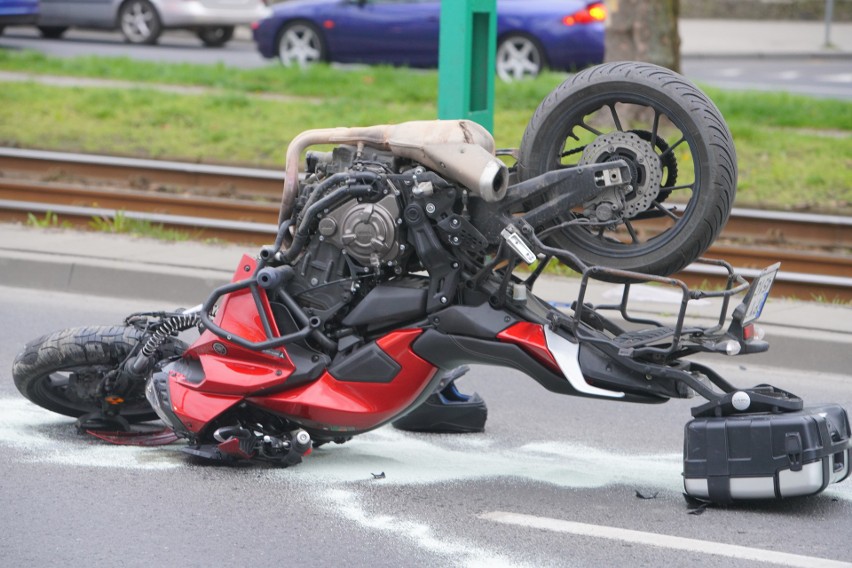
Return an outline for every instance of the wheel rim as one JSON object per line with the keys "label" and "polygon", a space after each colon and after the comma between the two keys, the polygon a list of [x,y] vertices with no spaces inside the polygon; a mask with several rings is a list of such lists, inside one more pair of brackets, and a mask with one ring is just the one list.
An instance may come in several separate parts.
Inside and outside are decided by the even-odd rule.
{"label": "wheel rim", "polygon": [[215,27],[213,28],[206,28],[202,33],[203,38],[208,41],[213,42],[217,42],[222,40],[226,35],[226,29],[223,27]]}
{"label": "wheel rim", "polygon": [[123,33],[133,42],[143,42],[150,38],[152,34],[152,29],[155,25],[156,14],[151,6],[143,2],[131,2],[122,13],[122,21],[121,25]]}
{"label": "wheel rim", "polygon": [[[97,393],[98,387],[107,373],[114,370],[114,366],[88,366],[83,366],[58,369],[44,376],[34,385],[42,399],[48,399],[59,407],[72,408],[83,414],[101,410],[101,400]],[[152,412],[143,394],[133,392],[122,408],[121,414],[130,417],[134,415],[145,414]]]}
{"label": "wheel rim", "polygon": [[279,43],[279,57],[283,65],[288,66],[297,65],[303,68],[322,60],[322,47],[319,35],[309,26],[297,24],[289,27],[283,32]]}
{"label": "wheel rim", "polygon": [[514,37],[503,41],[499,46],[496,57],[496,68],[498,76],[503,80],[508,82],[537,76],[542,70],[542,56],[537,46],[531,39],[523,37]]}
{"label": "wheel rim", "polygon": [[[605,194],[561,216],[558,224],[545,232],[567,249],[566,241],[603,257],[616,256],[626,258],[645,255],[671,241],[685,224],[690,222],[702,184],[702,168],[707,159],[699,148],[699,142],[686,123],[686,118],[668,110],[661,104],[639,94],[613,93],[596,97],[569,110],[561,116],[563,122],[550,153],[548,170],[620,159],[628,163],[634,188],[618,199],[615,193]],[[651,170],[647,162],[649,157],[656,162]],[[607,218],[609,212],[618,208],[613,217]]]}

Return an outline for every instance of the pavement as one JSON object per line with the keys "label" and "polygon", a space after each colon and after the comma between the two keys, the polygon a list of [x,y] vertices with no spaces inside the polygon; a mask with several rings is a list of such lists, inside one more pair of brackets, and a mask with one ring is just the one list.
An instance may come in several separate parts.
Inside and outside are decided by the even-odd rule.
{"label": "pavement", "polygon": [[776,21],[697,19],[680,19],[679,24],[682,57],[768,57],[825,57],[852,58],[852,22],[832,22],[826,34],[825,21]]}
{"label": "pavement", "polygon": [[[17,287],[151,301],[151,310],[193,306],[202,302],[213,288],[230,280],[243,254],[256,255],[259,247],[193,242],[168,242],[145,238],[69,229],[37,228],[14,224],[0,224],[0,286]],[[760,322],[772,347],[770,352],[736,360],[741,362],[849,375],[850,353],[852,349],[852,307],[812,302],[797,302],[770,298]],[[673,290],[654,286],[633,286],[631,312],[639,316],[671,320],[679,307],[680,294]],[[535,285],[536,294],[557,306],[570,304],[577,297],[580,279],[546,276]],[[688,323],[711,325],[718,317],[719,303],[709,300],[699,300],[688,311]],[[597,305],[617,303],[621,296],[621,285],[597,283],[590,287],[587,300]]]}

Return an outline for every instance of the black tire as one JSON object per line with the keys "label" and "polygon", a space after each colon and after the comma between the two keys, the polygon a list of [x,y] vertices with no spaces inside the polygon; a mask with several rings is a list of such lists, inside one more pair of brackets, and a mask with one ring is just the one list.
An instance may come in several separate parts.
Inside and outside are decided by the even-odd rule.
{"label": "black tire", "polygon": [[[677,272],[698,258],[713,242],[728,219],[735,194],[737,178],[736,156],[732,136],[718,109],[706,95],[680,75],[661,67],[645,63],[623,62],[600,65],[578,73],[561,84],[542,101],[525,130],[519,153],[518,174],[522,181],[571,163],[588,163],[620,158],[630,163],[634,190],[621,198],[605,190],[582,208],[564,212],[546,242],[575,253],[584,263],[664,276]],[[642,124],[623,124],[620,114],[637,117]],[[607,220],[611,202],[622,208]]]}
{"label": "black tire", "polygon": [[156,44],[162,32],[162,24],[158,13],[152,4],[146,0],[127,0],[120,8],[118,16],[118,26],[126,41],[133,44],[140,44],[151,45]]}
{"label": "black tire", "polygon": [[[46,335],[28,343],[13,363],[13,376],[16,387],[27,399],[48,410],[68,416],[75,417],[101,410],[100,398],[96,395],[96,388],[105,374],[120,365],[141,340],[144,333],[132,326],[71,328]],[[154,420],[157,416],[150,407],[144,395],[144,385],[141,384],[125,397],[126,401],[121,410],[121,415],[130,422]],[[186,348],[185,344],[177,340],[169,340],[161,349],[161,356],[166,357],[182,353]]]}
{"label": "black tire", "polygon": [[68,29],[68,27],[58,26],[38,26],[38,28],[42,37],[50,39],[60,39]]}
{"label": "black tire", "polygon": [[500,40],[495,57],[495,71],[501,80],[508,82],[536,77],[542,72],[546,65],[546,59],[543,49],[537,40],[529,36],[521,34],[510,34]]}
{"label": "black tire", "polygon": [[295,65],[304,68],[316,63],[326,61],[328,54],[324,35],[316,26],[306,21],[292,21],[284,25],[279,32],[277,37],[278,57],[283,66],[287,67]]}
{"label": "black tire", "polygon": [[235,29],[233,26],[218,26],[214,27],[208,27],[199,29],[196,34],[206,47],[221,47],[223,46],[232,39]]}

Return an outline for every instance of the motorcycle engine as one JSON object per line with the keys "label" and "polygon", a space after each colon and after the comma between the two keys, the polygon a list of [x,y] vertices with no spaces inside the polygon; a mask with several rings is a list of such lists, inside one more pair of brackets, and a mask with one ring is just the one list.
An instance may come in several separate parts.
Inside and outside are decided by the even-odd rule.
{"label": "motorcycle engine", "polygon": [[334,246],[362,266],[378,267],[385,263],[392,263],[399,256],[400,246],[398,235],[399,230],[397,222],[400,217],[400,208],[396,196],[390,195],[375,203],[367,203],[349,202],[329,212],[327,216],[320,220],[318,228],[319,235],[329,244]]}
{"label": "motorcycle engine", "polygon": [[[403,272],[401,265],[406,253],[404,230],[401,213],[403,205],[399,191],[385,180],[374,198],[353,198],[322,212],[303,254],[294,263],[296,274],[287,289],[307,311],[325,321],[358,298],[363,296],[380,280]],[[399,160],[390,153],[367,149],[359,154],[355,147],[341,146],[327,153],[308,152],[308,177],[302,184],[296,208],[298,214],[303,209],[320,183],[331,175],[350,172],[357,157],[359,171],[369,170],[379,174],[397,171]],[[326,194],[335,189],[327,188]]]}

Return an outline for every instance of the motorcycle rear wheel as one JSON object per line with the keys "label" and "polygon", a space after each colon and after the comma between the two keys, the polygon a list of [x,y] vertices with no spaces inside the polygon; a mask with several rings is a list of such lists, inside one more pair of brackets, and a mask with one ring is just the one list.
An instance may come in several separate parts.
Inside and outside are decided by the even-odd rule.
{"label": "motorcycle rear wheel", "polygon": [[[27,399],[46,409],[66,416],[77,417],[101,410],[101,400],[96,389],[107,373],[116,369],[143,338],[143,332],[135,327],[124,326],[71,328],[46,335],[28,343],[13,363],[13,376],[16,387]],[[144,385],[138,385],[125,397],[126,401],[121,407],[121,416],[131,423],[153,420],[157,418],[144,396]],[[170,339],[161,349],[164,356],[181,354],[187,346],[178,340]]]}
{"label": "motorcycle rear wheel", "polygon": [[518,173],[521,182],[557,168],[624,159],[632,173],[631,190],[623,194],[603,192],[583,207],[561,213],[548,233],[547,243],[572,252],[588,264],[663,276],[678,272],[699,257],[718,236],[729,216],[735,194],[737,178],[736,154],[731,134],[719,110],[706,95],[680,75],[661,67],[644,63],[624,62],[601,65],[582,71],[561,84],[542,101],[527,126],[519,150]]}

